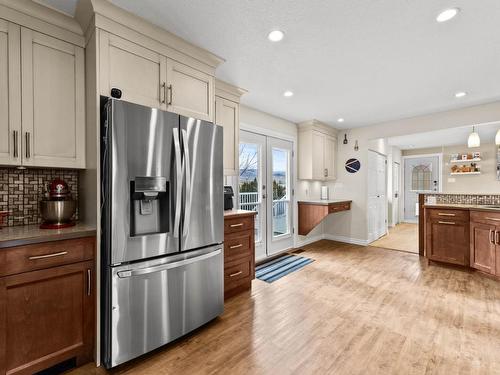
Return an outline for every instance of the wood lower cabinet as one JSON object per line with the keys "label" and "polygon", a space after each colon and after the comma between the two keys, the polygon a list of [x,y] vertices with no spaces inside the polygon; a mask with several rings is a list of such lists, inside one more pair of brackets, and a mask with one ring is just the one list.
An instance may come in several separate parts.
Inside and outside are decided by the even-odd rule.
{"label": "wood lower cabinet", "polygon": [[[442,210],[426,209],[425,217],[426,219],[426,256],[431,260],[466,266],[469,266],[469,255],[470,251],[469,244],[469,212],[466,210]],[[447,215],[438,215],[441,213]]]}
{"label": "wood lower cabinet", "polygon": [[[0,374],[30,374],[43,370],[68,359],[75,358],[78,365],[91,361],[93,357],[95,321],[95,282],[94,262],[93,260],[95,237],[83,239],[61,241],[62,245],[56,241],[53,248],[48,243],[3,249],[1,253],[16,252],[12,259],[18,259],[19,265],[15,274],[2,270],[10,275],[0,278]],[[75,254],[71,254],[72,247],[82,250],[83,243],[86,248],[83,253],[86,260],[65,264],[68,260],[74,259]],[[40,262],[51,262],[44,268],[34,270],[27,262]],[[22,258],[17,256],[21,253],[17,250],[21,248]]]}
{"label": "wood lower cabinet", "polygon": [[251,288],[251,282],[255,277],[255,244],[254,231],[255,211],[234,211],[225,212],[224,225],[224,297],[228,298],[240,292]]}
{"label": "wood lower cabinet", "polygon": [[474,211],[471,214],[471,222],[470,227],[471,229],[470,244],[471,267],[492,275],[500,276],[500,212]]}

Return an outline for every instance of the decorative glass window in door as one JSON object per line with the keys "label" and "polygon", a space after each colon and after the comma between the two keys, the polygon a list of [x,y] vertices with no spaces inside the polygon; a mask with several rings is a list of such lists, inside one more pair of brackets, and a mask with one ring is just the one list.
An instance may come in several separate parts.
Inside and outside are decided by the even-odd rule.
{"label": "decorative glass window in door", "polygon": [[414,166],[412,172],[412,191],[427,191],[431,190],[431,177],[432,173],[431,170],[430,165],[425,165],[419,164],[421,165]]}

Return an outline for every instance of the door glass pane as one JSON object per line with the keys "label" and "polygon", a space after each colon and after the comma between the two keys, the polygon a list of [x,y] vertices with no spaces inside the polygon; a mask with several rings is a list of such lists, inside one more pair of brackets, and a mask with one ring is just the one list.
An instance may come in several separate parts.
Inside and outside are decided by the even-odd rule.
{"label": "door glass pane", "polygon": [[240,143],[239,148],[239,207],[244,210],[256,211],[257,213],[255,220],[255,242],[261,242],[261,218],[260,216],[262,211],[261,192],[261,173],[260,169],[261,163],[261,150],[260,145],[247,143]]}
{"label": "door glass pane", "polygon": [[289,207],[290,201],[290,191],[289,155],[289,151],[277,148],[272,148],[272,188],[273,192],[272,219],[272,234],[274,238],[282,235],[286,235],[290,233]]}

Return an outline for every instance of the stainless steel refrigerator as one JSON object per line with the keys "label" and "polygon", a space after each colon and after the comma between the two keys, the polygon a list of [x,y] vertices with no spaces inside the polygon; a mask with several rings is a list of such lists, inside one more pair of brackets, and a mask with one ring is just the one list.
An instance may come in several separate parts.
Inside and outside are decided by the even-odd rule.
{"label": "stainless steel refrigerator", "polygon": [[161,346],[212,320],[223,312],[223,191],[222,128],[211,123],[109,98],[103,98],[101,129],[101,213],[102,327],[103,363],[108,369]]}

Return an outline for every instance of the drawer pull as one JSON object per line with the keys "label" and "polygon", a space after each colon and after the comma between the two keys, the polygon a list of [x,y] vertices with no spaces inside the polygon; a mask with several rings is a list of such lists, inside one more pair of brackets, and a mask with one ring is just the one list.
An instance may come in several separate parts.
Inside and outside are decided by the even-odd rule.
{"label": "drawer pull", "polygon": [[243,223],[240,223],[236,224],[231,224],[230,227],[233,228],[235,227],[239,227],[243,226]]}
{"label": "drawer pull", "polygon": [[91,277],[91,270],[89,269],[87,269],[87,295],[90,296],[91,294],[91,284],[92,286]]}
{"label": "drawer pull", "polygon": [[236,244],[238,245],[233,245],[228,248],[233,249],[239,248],[243,246],[243,244]]}
{"label": "drawer pull", "polygon": [[440,224],[455,225],[457,223],[453,222],[443,221],[438,221],[439,225]]}
{"label": "drawer pull", "polygon": [[438,216],[451,216],[453,217],[457,215],[453,213],[440,213],[442,212],[438,213]]}
{"label": "drawer pull", "polygon": [[495,230],[494,243],[496,245],[500,245],[499,235],[500,231]]}
{"label": "drawer pull", "polygon": [[67,251],[62,251],[62,252],[47,254],[46,255],[32,256],[28,257],[29,260],[35,260],[49,258],[55,257],[62,256],[67,254]]}
{"label": "drawer pull", "polygon": [[239,271],[235,273],[229,275],[229,277],[234,277],[239,275],[243,273],[242,271]]}
{"label": "drawer pull", "polygon": [[486,217],[485,218],[485,219],[495,221],[500,221],[500,218]]}

